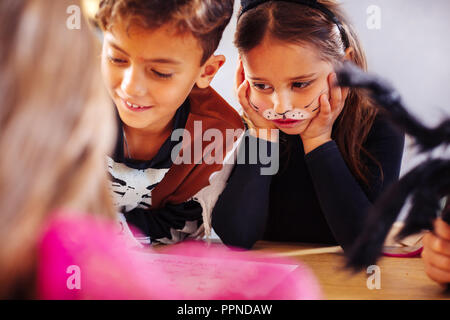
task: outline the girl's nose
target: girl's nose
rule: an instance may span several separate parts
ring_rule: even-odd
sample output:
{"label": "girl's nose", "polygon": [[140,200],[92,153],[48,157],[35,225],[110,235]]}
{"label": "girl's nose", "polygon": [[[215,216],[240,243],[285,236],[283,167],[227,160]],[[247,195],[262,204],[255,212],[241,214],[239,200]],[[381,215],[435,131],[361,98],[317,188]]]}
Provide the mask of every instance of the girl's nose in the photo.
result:
{"label": "girl's nose", "polygon": [[132,66],[124,71],[124,74],[121,85],[121,89],[124,93],[130,97],[141,97],[146,95],[147,91],[145,84],[147,83],[145,77],[139,69]]}
{"label": "girl's nose", "polygon": [[274,106],[274,111],[280,114],[284,114],[284,113],[293,109],[291,97],[289,93],[284,93],[276,94],[275,92],[273,100]]}

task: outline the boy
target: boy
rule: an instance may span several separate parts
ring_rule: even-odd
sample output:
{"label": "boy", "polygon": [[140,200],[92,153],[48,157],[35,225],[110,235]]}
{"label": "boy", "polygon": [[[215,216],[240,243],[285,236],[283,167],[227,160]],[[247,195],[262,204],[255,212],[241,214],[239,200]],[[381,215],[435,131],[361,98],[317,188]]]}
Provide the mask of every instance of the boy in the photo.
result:
{"label": "boy", "polygon": [[[114,201],[120,213],[121,224],[128,233],[128,224],[136,227],[144,234],[133,233],[140,243],[147,244],[152,242],[175,243],[186,238],[196,238],[210,234],[210,214],[225,185],[232,166],[222,165],[234,154],[238,138],[243,132],[243,124],[239,116],[209,85],[214,76],[225,61],[225,56],[213,55],[233,12],[233,0],[184,1],[164,0],[103,0],[96,18],[104,34],[102,57],[102,73],[108,90],[113,100],[120,118],[118,140],[114,155],[108,158],[108,164]],[[227,130],[233,130],[233,141],[215,138],[213,144],[215,163],[200,159],[207,151],[205,133],[214,130],[224,137]],[[179,130],[183,130],[181,145],[174,138]],[[194,160],[189,156],[194,153]]]}

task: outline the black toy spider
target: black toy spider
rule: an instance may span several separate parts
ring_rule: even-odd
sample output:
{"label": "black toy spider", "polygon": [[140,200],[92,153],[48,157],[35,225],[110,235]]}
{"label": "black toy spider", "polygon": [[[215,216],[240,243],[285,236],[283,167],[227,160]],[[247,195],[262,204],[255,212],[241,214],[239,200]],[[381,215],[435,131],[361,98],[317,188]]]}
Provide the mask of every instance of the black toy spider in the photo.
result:
{"label": "black toy spider", "polygon": [[[381,252],[386,237],[391,227],[396,220],[407,199],[411,198],[411,206],[403,228],[397,236],[398,240],[422,230],[433,230],[433,221],[441,214],[441,218],[450,225],[450,159],[428,157],[426,161],[416,167],[387,189],[380,197],[369,211],[367,220],[361,233],[354,245],[347,253],[347,267],[357,271],[375,263]],[[440,146],[447,147],[450,141],[450,118],[446,119],[435,128],[429,128],[425,126],[409,113],[403,104],[400,96],[396,90],[381,78],[366,73],[350,63],[346,63],[337,73],[339,86],[367,89],[371,97],[377,105],[386,111],[393,123],[406,133],[413,137],[421,153],[428,152]],[[447,198],[447,204],[442,211],[440,204],[443,198]]]}

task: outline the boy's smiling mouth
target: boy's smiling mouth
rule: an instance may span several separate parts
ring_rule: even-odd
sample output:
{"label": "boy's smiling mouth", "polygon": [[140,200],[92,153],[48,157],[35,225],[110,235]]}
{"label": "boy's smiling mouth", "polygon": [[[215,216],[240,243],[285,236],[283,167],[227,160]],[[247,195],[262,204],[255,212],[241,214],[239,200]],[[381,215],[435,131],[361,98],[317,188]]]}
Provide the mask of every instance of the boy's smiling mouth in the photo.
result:
{"label": "boy's smiling mouth", "polygon": [[152,106],[143,106],[136,104],[133,103],[124,99],[121,99],[123,103],[126,108],[135,112],[140,112],[145,111],[152,108]]}

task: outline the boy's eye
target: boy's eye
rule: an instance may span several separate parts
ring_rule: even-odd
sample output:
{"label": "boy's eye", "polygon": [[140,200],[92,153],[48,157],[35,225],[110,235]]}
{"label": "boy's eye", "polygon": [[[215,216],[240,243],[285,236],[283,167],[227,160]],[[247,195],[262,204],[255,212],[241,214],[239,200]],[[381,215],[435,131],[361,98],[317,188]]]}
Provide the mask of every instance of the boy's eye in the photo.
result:
{"label": "boy's eye", "polygon": [[117,64],[124,64],[128,61],[122,59],[111,57],[113,56],[108,56],[108,58],[112,63]]}
{"label": "boy's eye", "polygon": [[295,82],[292,84],[292,88],[304,88],[308,86],[311,82]]}
{"label": "boy's eye", "polygon": [[263,91],[267,91],[271,89],[271,87],[269,85],[260,83],[253,83],[253,87],[254,87],[258,90]]}
{"label": "boy's eye", "polygon": [[160,78],[167,79],[172,77],[174,75],[171,73],[162,73],[152,69],[151,71],[158,77]]}

